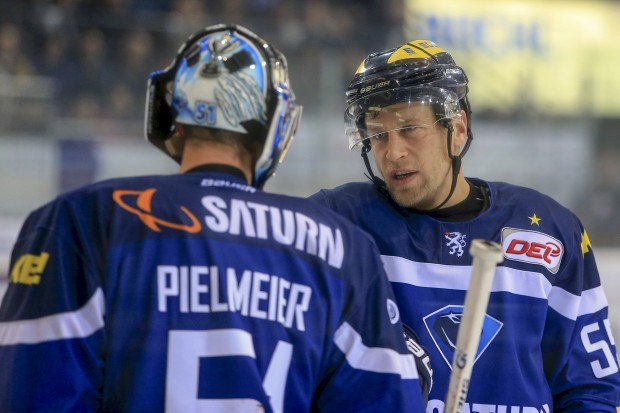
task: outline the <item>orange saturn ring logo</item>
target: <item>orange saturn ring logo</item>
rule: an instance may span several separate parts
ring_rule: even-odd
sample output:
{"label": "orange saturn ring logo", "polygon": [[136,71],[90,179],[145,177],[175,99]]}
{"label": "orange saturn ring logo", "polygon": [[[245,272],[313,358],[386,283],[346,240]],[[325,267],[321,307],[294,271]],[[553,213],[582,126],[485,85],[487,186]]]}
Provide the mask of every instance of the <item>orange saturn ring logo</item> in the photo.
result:
{"label": "orange saturn ring logo", "polygon": [[[198,233],[201,229],[201,225],[197,218],[186,208],[182,206],[180,208],[192,222],[191,225],[185,225],[181,223],[170,222],[152,215],[151,212],[152,211],[151,204],[153,196],[156,191],[155,187],[144,191],[126,190],[115,190],[112,195],[114,201],[121,207],[131,213],[137,215],[144,224],[151,229],[157,232],[161,231],[160,227],[166,227],[191,233]],[[136,203],[137,208],[128,205],[124,200],[129,196],[137,196]]]}

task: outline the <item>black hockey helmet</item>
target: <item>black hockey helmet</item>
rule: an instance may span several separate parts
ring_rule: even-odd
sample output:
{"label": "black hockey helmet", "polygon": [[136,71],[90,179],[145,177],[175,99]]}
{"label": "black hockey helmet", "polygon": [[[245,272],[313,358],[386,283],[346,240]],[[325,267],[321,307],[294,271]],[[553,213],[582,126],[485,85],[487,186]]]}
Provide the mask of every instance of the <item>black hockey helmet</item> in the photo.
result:
{"label": "black hockey helmet", "polygon": [[263,149],[254,167],[252,185],[261,188],[282,160],[295,133],[303,108],[295,103],[295,96],[290,85],[286,58],[283,54],[248,29],[238,25],[215,25],[196,32],[179,48],[176,56],[168,67],[149,75],[145,119],[145,138],[179,163],[181,159],[167,148],[166,141],[173,135],[175,122],[215,129],[230,131],[251,136],[261,141]]}
{"label": "black hockey helmet", "polygon": [[[450,100],[456,98],[468,117],[468,125],[471,123],[471,110],[468,98],[468,82],[466,74],[454,61],[450,54],[429,40],[414,40],[399,47],[371,54],[360,64],[346,91],[346,101],[348,106],[345,112],[345,122],[350,149],[357,146],[364,138],[355,131],[363,126],[363,116],[368,108],[386,106],[417,97],[432,96],[437,116],[451,118],[455,115]],[[468,126],[468,142],[462,152],[466,151],[473,137],[471,130]],[[442,103],[442,98],[448,102]]]}

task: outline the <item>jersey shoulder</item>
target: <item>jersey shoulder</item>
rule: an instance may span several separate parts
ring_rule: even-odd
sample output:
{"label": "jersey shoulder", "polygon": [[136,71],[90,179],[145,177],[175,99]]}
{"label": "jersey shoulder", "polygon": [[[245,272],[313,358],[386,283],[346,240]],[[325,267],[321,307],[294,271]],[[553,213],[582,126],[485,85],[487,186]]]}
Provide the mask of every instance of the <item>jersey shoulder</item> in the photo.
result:
{"label": "jersey shoulder", "polygon": [[[395,217],[399,221],[403,211],[389,197],[378,190],[372,182],[352,182],[335,187],[331,189],[323,189],[310,196],[309,199],[325,206],[350,220],[363,228],[367,228],[368,225],[373,226],[377,225],[382,218],[390,220]],[[372,222],[368,222],[368,217],[372,217]]]}
{"label": "jersey shoulder", "polygon": [[[166,176],[141,176],[139,177],[115,178],[90,184],[59,194],[53,199],[31,211],[27,216],[21,228],[20,234],[31,234],[38,228],[45,228],[58,230],[62,228],[68,229],[73,225],[82,226],[98,222],[102,223],[108,219],[114,203],[112,194],[117,190],[130,189],[138,190],[154,186]],[[72,225],[68,225],[71,220]]]}
{"label": "jersey shoulder", "polygon": [[532,188],[517,185],[504,182],[486,181],[490,189],[492,206],[499,208],[510,208],[514,210],[533,211],[540,211],[548,214],[547,217],[565,223],[578,221],[577,217],[572,211],[550,196]]}
{"label": "jersey shoulder", "polygon": [[332,208],[338,205],[343,204],[358,205],[375,198],[380,195],[371,182],[351,182],[328,189],[322,189],[308,197],[313,201],[324,204]]}
{"label": "jersey shoulder", "polygon": [[550,196],[532,188],[500,181],[486,181],[478,179],[472,179],[473,182],[483,182],[487,184],[491,191],[491,195],[493,199],[499,202],[511,202],[517,205],[521,205],[533,202],[537,204],[546,204],[550,206],[565,209],[560,203]]}

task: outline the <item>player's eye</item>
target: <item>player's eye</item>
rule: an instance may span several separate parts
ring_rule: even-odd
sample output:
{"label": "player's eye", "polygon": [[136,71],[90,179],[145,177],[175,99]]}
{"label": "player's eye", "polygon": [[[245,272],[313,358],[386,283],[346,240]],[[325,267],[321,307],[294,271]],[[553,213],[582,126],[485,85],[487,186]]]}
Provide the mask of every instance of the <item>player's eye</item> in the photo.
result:
{"label": "player's eye", "polygon": [[403,138],[410,139],[419,137],[423,135],[426,128],[425,126],[414,125],[410,125],[399,129],[399,133]]}
{"label": "player's eye", "polygon": [[387,139],[387,132],[378,132],[380,131],[370,132],[369,130],[368,136],[374,141],[380,141],[385,140],[386,137]]}
{"label": "player's eye", "polygon": [[386,141],[390,134],[394,134],[404,139],[422,139],[429,130],[429,125],[409,125],[404,127],[398,128],[385,131],[377,130],[368,130],[367,133],[368,138],[372,139],[372,141],[381,142]]}

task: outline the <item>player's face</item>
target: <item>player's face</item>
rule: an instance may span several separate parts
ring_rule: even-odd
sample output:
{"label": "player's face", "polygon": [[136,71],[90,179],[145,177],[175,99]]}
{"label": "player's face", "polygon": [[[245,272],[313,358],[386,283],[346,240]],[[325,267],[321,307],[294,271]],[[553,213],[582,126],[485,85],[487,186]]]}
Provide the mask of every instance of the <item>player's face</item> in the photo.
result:
{"label": "player's face", "polygon": [[450,159],[447,146],[447,136],[448,130],[437,121],[432,109],[428,106],[403,102],[383,108],[366,119],[366,125],[371,141],[371,147],[378,168],[393,199],[401,206],[424,210],[428,210],[440,204],[448,195],[452,180]]}

